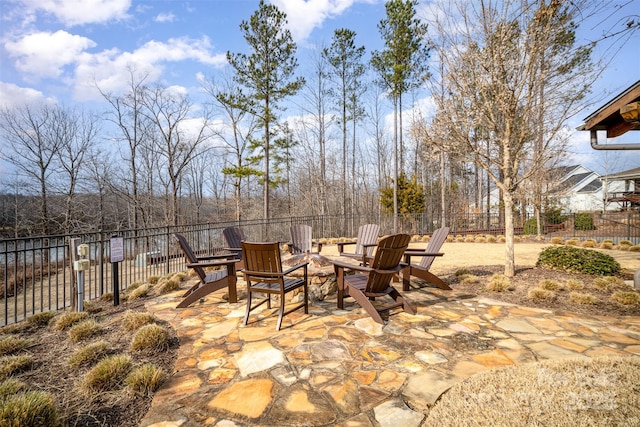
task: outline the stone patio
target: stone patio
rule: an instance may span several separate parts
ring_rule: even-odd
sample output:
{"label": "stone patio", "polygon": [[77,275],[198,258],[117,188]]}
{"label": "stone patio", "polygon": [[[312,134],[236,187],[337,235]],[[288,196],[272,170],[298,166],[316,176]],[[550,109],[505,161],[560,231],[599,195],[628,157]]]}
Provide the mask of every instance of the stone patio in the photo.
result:
{"label": "stone patio", "polygon": [[176,309],[180,293],[171,294],[147,303],[148,310],[175,328],[180,340],[180,349],[174,372],[154,397],[150,410],[140,425],[144,427],[210,426],[420,426],[428,415],[429,409],[448,388],[480,371],[548,359],[610,355],[640,356],[640,318],[587,317],[571,313],[555,314],[547,310],[524,307],[428,287],[405,293],[417,309],[417,316],[394,312],[384,327],[375,323],[350,299],[345,301],[346,310],[337,310],[335,296],[311,303],[309,315],[300,310],[284,317],[282,331],[275,331],[276,316],[269,316],[274,310],[264,309],[260,314],[267,317],[257,322],[253,314],[248,326],[241,325],[246,305],[243,280],[239,280],[240,303],[227,304],[221,291],[208,296],[205,302],[183,309]]}

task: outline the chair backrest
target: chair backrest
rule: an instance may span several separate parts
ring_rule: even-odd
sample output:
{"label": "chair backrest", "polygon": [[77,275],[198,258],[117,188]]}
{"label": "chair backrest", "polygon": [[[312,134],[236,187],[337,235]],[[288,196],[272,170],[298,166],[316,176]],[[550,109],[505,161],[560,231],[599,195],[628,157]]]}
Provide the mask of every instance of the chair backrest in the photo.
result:
{"label": "chair backrest", "polygon": [[[426,252],[433,253],[438,253],[440,250],[448,235],[450,230],[449,227],[443,227],[434,231],[425,250]],[[419,266],[427,270],[429,269],[435,259],[435,256],[431,256],[429,257],[422,257]]]}
{"label": "chair backrest", "polygon": [[368,281],[366,287],[366,292],[382,292],[387,288],[395,273],[403,257],[404,253],[410,242],[411,236],[407,234],[396,234],[382,238],[378,244],[375,255],[369,266],[374,270],[369,273]]}
{"label": "chair backrest", "polygon": [[251,271],[267,273],[282,273],[282,267],[279,243],[277,242],[262,243],[242,242],[241,245],[245,268],[246,271]]}
{"label": "chair backrest", "polygon": [[[198,262],[197,258],[194,253],[192,249],[186,240],[184,236],[178,233],[174,233],[174,236],[182,250],[188,263],[194,264]],[[206,277],[206,273],[202,267],[192,267],[198,275],[200,279],[204,282]]]}
{"label": "chair backrest", "polygon": [[242,229],[235,227],[228,227],[223,230],[223,234],[229,248],[241,248],[241,242],[246,239],[245,235]]}
{"label": "chair backrest", "polygon": [[[355,254],[363,254],[364,250],[364,245],[369,245],[376,244],[379,235],[380,227],[378,224],[366,224],[359,227],[355,251]],[[367,248],[366,256],[371,256],[375,247],[371,246]]]}
{"label": "chair backrest", "polygon": [[290,232],[292,244],[292,254],[296,254],[310,252],[312,249],[312,227],[308,225],[300,224],[295,224],[290,227]]}

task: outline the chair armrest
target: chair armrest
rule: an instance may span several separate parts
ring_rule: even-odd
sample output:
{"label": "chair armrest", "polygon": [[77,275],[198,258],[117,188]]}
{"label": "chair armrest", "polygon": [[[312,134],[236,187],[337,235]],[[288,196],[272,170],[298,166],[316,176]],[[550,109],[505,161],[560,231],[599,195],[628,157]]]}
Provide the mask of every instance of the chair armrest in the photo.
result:
{"label": "chair armrest", "polygon": [[235,254],[216,254],[218,255],[213,255],[197,256],[196,258],[198,262],[219,259],[224,259],[235,256]]}
{"label": "chair armrest", "polygon": [[318,253],[320,253],[322,249],[323,245],[323,243],[319,242],[312,241],[312,246],[317,246],[318,250],[317,254]]}
{"label": "chair armrest", "polygon": [[293,266],[283,272],[282,274],[285,275],[289,274],[294,271],[303,267],[306,269],[307,265],[308,267],[309,262],[305,262]]}
{"label": "chair armrest", "polygon": [[232,258],[233,259],[229,259],[222,261],[213,261],[203,262],[191,263],[187,263],[186,266],[190,268],[198,268],[198,267],[202,268],[222,266],[227,266],[234,265],[240,259],[236,259]]}
{"label": "chair armrest", "polygon": [[338,242],[337,244],[338,248],[338,252],[343,252],[343,250],[344,246],[349,245],[354,245],[358,242]]}
{"label": "chair armrest", "polygon": [[368,272],[373,271],[373,269],[367,266],[357,265],[351,263],[343,262],[337,260],[331,261],[334,265],[334,267],[345,269],[358,270],[356,271]]}
{"label": "chair armrest", "polygon": [[445,254],[443,253],[432,253],[423,251],[415,250],[406,250],[404,253],[404,257],[405,263],[410,264],[411,264],[411,257],[414,256],[419,257],[442,256]]}

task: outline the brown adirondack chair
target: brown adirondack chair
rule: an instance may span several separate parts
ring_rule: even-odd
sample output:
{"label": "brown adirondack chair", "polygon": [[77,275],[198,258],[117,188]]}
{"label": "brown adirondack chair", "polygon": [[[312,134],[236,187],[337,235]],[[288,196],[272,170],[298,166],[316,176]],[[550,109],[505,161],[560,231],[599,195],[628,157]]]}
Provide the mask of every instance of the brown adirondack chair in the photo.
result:
{"label": "brown adirondack chair", "polygon": [[322,249],[322,243],[313,241],[312,236],[312,226],[301,224],[295,224],[290,227],[291,242],[287,243],[291,255],[307,253],[307,252],[311,253],[315,245],[318,248],[316,253],[320,253]]}
{"label": "brown adirondack chair", "polygon": [[[279,242],[265,243],[256,243],[242,242],[241,246],[245,265],[243,272],[247,286],[247,307],[244,322],[246,326],[251,311],[265,303],[271,309],[271,294],[279,295],[279,306],[276,330],[280,330],[283,317],[288,314],[300,308],[304,308],[304,312],[308,314],[308,289],[307,262],[301,263],[283,271],[280,253],[280,246]],[[303,288],[304,296],[303,302],[285,311],[285,298],[286,294],[301,287]],[[266,293],[266,297],[256,304],[252,306],[252,297],[254,293]],[[302,269],[303,277],[291,277],[292,272]]]}
{"label": "brown adirondack chair", "polygon": [[[431,238],[427,246],[424,250],[417,250],[407,249],[404,254],[406,266],[402,269],[403,287],[403,291],[408,291],[410,287],[410,277],[414,276],[433,284],[442,289],[451,290],[451,287],[438,277],[429,271],[429,269],[436,257],[445,255],[439,252],[450,231],[449,227],[443,227],[433,232]],[[422,257],[418,264],[411,264],[411,257]]]}
{"label": "brown adirondack chair", "polygon": [[[378,224],[366,224],[359,227],[358,234],[356,242],[341,242],[337,243],[339,255],[360,260],[363,265],[367,265],[368,259],[372,256],[374,248],[376,247],[380,228]],[[344,246],[351,245],[356,244],[354,253],[344,252]]]}
{"label": "brown adirondack chair", "polygon": [[224,248],[224,249],[234,254],[238,260],[236,263],[236,270],[239,270],[243,268],[241,242],[247,239],[243,230],[237,227],[228,227],[223,230],[223,234],[228,247]]}
{"label": "brown adirondack chair", "polygon": [[[182,234],[174,233],[174,236],[185,256],[187,263],[187,267],[192,268],[197,274],[199,278],[199,282],[190,288],[183,296],[183,300],[178,304],[177,308],[183,308],[202,298],[208,294],[227,287],[229,295],[229,303],[237,303],[237,290],[236,285],[237,279],[235,265],[238,260],[231,255],[224,255],[196,256],[192,249]],[[204,269],[208,267],[225,267],[225,268],[208,273]]]}
{"label": "brown adirondack chair", "polygon": [[[338,294],[337,306],[342,310],[344,297],[352,296],[377,323],[384,324],[380,312],[399,307],[408,312],[415,315],[415,311],[408,301],[391,284],[393,277],[405,266],[401,261],[404,252],[409,244],[410,238],[409,234],[397,234],[385,237],[379,242],[374,256],[369,266],[359,266],[334,260],[334,266],[337,280]],[[374,304],[376,298],[390,296],[394,303],[384,305]],[[345,270],[351,270],[357,273],[349,276],[345,274]]]}

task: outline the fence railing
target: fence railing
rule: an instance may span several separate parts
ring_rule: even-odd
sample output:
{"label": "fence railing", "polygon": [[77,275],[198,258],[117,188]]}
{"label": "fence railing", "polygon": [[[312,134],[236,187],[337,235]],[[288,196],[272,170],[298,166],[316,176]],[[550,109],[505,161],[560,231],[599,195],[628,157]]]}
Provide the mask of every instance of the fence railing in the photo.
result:
{"label": "fence railing", "polygon": [[[91,300],[113,291],[114,280],[110,258],[110,239],[114,236],[124,238],[124,260],[118,266],[118,282],[122,290],[135,282],[145,282],[152,276],[160,276],[184,270],[184,258],[171,234],[178,232],[184,235],[195,250],[211,253],[219,251],[226,246],[222,231],[229,226],[241,226],[249,241],[278,241],[285,242],[289,240],[289,227],[294,224],[311,224],[315,238],[356,237],[358,227],[365,223],[380,223],[381,235],[393,233],[393,218],[387,215],[381,216],[372,214],[351,217],[333,216],[313,216],[231,222],[225,222],[89,233],[0,240],[0,293],[3,310],[0,325],[18,322],[34,314],[45,311],[66,309],[72,306],[75,277],[69,245],[70,240],[78,238],[89,247],[90,269],[84,273],[84,300]],[[586,224],[573,214],[563,216],[560,224],[544,224],[544,233],[550,236],[587,239],[629,240],[634,244],[640,244],[640,215],[636,212],[622,212],[614,214],[593,214]],[[447,220],[452,234],[504,234],[504,227],[500,215],[461,215]],[[438,219],[420,215],[398,217],[398,231],[413,234],[428,234],[442,225]],[[518,216],[515,225],[516,234],[526,234],[525,219]]]}

